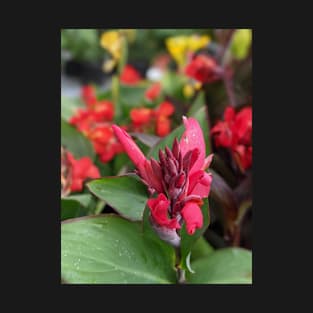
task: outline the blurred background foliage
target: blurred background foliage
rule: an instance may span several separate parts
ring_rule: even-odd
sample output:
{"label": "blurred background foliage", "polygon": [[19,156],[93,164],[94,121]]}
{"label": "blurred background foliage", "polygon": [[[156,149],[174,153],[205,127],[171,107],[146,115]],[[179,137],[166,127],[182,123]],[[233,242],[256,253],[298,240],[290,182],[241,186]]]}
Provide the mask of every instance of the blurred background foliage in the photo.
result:
{"label": "blurred background foliage", "polygon": [[[203,34],[214,36],[211,29],[133,29],[133,37],[129,45],[129,62],[135,62],[139,60],[146,60],[147,63],[160,53],[166,52],[165,39],[172,36],[189,35],[196,33],[200,35]],[[69,54],[70,58],[79,61],[97,62],[103,59],[104,51],[100,45],[100,38],[102,33],[110,29],[61,29],[61,49]]]}

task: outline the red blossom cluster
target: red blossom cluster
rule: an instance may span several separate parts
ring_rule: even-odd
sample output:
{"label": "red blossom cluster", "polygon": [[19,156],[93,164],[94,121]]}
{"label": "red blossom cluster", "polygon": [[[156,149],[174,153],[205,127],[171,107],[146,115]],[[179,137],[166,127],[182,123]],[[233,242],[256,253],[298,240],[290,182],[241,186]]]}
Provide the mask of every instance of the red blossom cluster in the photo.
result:
{"label": "red blossom cluster", "polygon": [[196,56],[195,56],[186,67],[185,70],[185,74],[190,77],[202,83],[211,83],[220,79],[221,78],[222,70],[218,65],[215,60],[211,57],[206,55],[201,54]]}
{"label": "red blossom cluster", "polygon": [[86,86],[82,88],[82,97],[85,103],[86,108],[78,110],[75,115],[71,118],[69,122],[85,135],[92,143],[94,148],[100,159],[104,163],[109,161],[118,153],[123,151],[122,147],[115,137],[112,128],[112,122],[114,115],[114,107],[113,103],[107,100],[97,100],[95,89],[91,86]]}
{"label": "red blossom cluster", "polygon": [[100,173],[97,167],[94,165],[89,157],[84,157],[80,159],[75,159],[73,155],[69,152],[67,150],[67,158],[69,162],[69,164],[71,168],[71,183],[70,190],[73,192],[80,192],[83,188],[83,183],[87,178],[91,178],[95,179],[100,177]]}
{"label": "red blossom cluster", "polygon": [[171,121],[169,117],[174,113],[174,107],[169,101],[163,101],[156,109],[146,108],[144,107],[131,109],[130,116],[132,124],[131,127],[134,131],[139,132],[144,132],[151,129],[159,136],[162,137],[166,136],[171,130]]}
{"label": "red blossom cluster", "polygon": [[250,106],[244,108],[237,113],[235,111],[233,107],[227,107],[224,112],[224,121],[218,121],[215,126],[211,129],[211,133],[214,139],[216,147],[223,147],[231,149],[232,154],[240,169],[243,171],[251,167],[252,163],[252,107]]}
{"label": "red blossom cluster", "polygon": [[[174,113],[175,109],[172,103],[168,101],[163,101],[154,109],[145,107],[141,107],[133,108],[130,112],[130,116],[131,122],[130,129],[136,132],[151,132],[161,137],[163,137],[170,133],[171,129],[171,123],[170,116]],[[151,102],[156,101],[160,95],[162,90],[162,85],[158,82],[153,84],[146,90],[144,95],[145,99]]]}

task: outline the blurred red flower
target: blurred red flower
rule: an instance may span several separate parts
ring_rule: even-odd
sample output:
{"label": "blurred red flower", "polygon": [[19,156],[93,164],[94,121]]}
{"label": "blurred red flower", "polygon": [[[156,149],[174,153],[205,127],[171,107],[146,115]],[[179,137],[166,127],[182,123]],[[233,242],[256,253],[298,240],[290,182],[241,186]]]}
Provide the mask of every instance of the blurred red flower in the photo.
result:
{"label": "blurred red flower", "polygon": [[95,103],[97,100],[96,95],[96,91],[94,87],[90,85],[86,85],[82,87],[81,94],[83,101],[89,106],[91,104]]}
{"label": "blurred red flower", "polygon": [[125,65],[121,74],[120,77],[121,82],[125,84],[132,85],[136,84],[142,80],[140,73],[132,66],[130,65]]}
{"label": "blurred red flower", "polygon": [[227,107],[224,112],[224,121],[218,121],[215,125],[211,130],[211,135],[213,136],[216,147],[224,147],[230,149],[239,167],[243,170],[248,169],[252,164],[252,107],[250,106],[244,108],[237,113],[235,111],[233,107]]}
{"label": "blurred red flower", "polygon": [[145,95],[146,98],[151,101],[155,100],[160,94],[161,92],[161,84],[158,82],[153,84],[146,90]]}
{"label": "blurred red flower", "polygon": [[99,156],[100,160],[105,163],[109,161],[118,153],[124,151],[121,145],[116,139],[112,129],[112,124],[108,124],[104,125],[99,125],[90,130],[87,136],[91,141],[96,152]]}
{"label": "blurred red flower", "polygon": [[185,70],[185,74],[190,77],[202,83],[210,83],[220,79],[221,77],[221,69],[213,58],[208,56],[204,55],[201,54],[194,57],[191,61],[186,67]]}
{"label": "blurred red flower", "polygon": [[173,114],[175,109],[171,102],[167,102],[169,101],[165,101],[160,104],[158,110],[157,108],[155,112],[156,118],[156,134],[161,137],[163,137],[170,133],[171,127],[171,121],[169,117]]}
{"label": "blurred red flower", "polygon": [[164,101],[156,109],[144,108],[146,107],[138,108],[133,108],[130,112],[130,116],[132,123],[132,127],[134,131],[141,132],[147,132],[151,129],[154,129],[156,134],[161,137],[166,136],[170,132],[171,128],[171,121],[169,117],[173,114],[175,109],[173,105],[169,101]]}
{"label": "blurred red flower", "polygon": [[150,122],[151,119],[153,114],[153,110],[149,108],[141,107],[143,108],[135,108],[130,111],[130,117],[132,122],[135,127],[141,126]]}
{"label": "blurred red flower", "polygon": [[83,182],[88,178],[98,178],[100,177],[100,173],[97,167],[94,165],[89,157],[84,157],[80,159],[75,159],[73,155],[69,152],[67,152],[67,157],[69,161],[71,166],[72,176],[72,181],[71,186],[70,188],[72,192],[78,191],[78,192],[82,190],[83,188]]}

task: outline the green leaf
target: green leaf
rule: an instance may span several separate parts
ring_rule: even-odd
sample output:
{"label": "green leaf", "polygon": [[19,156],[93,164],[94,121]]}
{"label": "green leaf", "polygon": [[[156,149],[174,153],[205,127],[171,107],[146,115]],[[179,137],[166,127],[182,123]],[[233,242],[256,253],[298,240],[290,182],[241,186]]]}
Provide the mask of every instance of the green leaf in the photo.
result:
{"label": "green leaf", "polygon": [[143,99],[144,97],[144,93],[147,87],[145,83],[145,85],[127,86],[129,85],[120,84],[120,91],[119,89],[120,95],[120,99],[126,107],[138,107],[142,106]]}
{"label": "green leaf", "polygon": [[240,60],[245,59],[248,54],[252,39],[252,30],[250,29],[239,29],[237,30],[236,30],[232,38],[230,49],[234,57]]}
{"label": "green leaf", "polygon": [[113,177],[107,177],[91,181],[87,185],[90,191],[100,199],[105,201],[112,207],[121,215],[126,218],[131,220],[138,221],[142,220],[143,216],[143,212],[148,198],[147,188],[136,177],[132,176],[115,176]]}
{"label": "green leaf", "polygon": [[67,283],[78,284],[168,284],[175,283],[176,279],[176,274],[174,266],[174,252],[172,248],[161,243],[145,237],[139,224],[128,221],[115,215],[102,216],[73,220],[67,223],[63,223],[61,227],[61,276],[63,281]]}
{"label": "green leaf", "polygon": [[186,276],[188,283],[195,284],[252,284],[252,253],[248,250],[240,248],[224,248],[210,254],[206,257],[197,260],[192,263],[192,267],[195,273],[186,273]]}
{"label": "green leaf", "polygon": [[61,198],[61,220],[63,220],[82,216],[87,215],[89,210],[88,206],[92,198],[93,197],[89,194],[84,194],[80,195],[73,195]]}
{"label": "green leaf", "polygon": [[181,100],[185,100],[185,98],[183,94],[183,87],[187,82],[188,80],[186,76],[182,75],[180,75],[171,71],[168,71],[163,75],[161,83],[162,84],[162,88],[166,94],[176,99]]}
{"label": "green leaf", "polygon": [[195,261],[196,260],[207,256],[214,252],[214,249],[202,235],[195,243],[192,248],[191,253],[191,262]]}
{"label": "green leaf", "polygon": [[72,126],[65,121],[61,119],[61,144],[65,146],[74,156],[76,158],[81,158],[87,156],[91,158],[93,160],[95,156],[95,153],[93,149],[92,145],[89,140]]}
{"label": "green leaf", "polygon": [[65,120],[65,121],[69,121],[69,120],[76,112],[79,108],[83,108],[85,107],[82,101],[78,98],[66,97],[62,96],[61,99],[61,118]]}
{"label": "green leaf", "polygon": [[193,246],[199,237],[203,234],[207,227],[208,227],[210,218],[209,217],[209,210],[208,199],[204,199],[204,203],[201,208],[202,213],[203,217],[203,224],[202,228],[196,230],[194,234],[190,236],[187,232],[186,227],[186,223],[184,223],[182,228],[180,232],[181,240],[181,261],[180,265],[183,269],[191,271],[193,270],[188,266],[187,259],[190,252]]}

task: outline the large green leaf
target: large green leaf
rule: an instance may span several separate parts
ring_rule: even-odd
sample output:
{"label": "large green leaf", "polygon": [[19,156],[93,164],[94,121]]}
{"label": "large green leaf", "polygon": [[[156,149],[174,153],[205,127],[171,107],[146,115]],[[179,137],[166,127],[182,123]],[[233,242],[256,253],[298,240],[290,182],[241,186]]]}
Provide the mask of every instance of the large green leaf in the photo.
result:
{"label": "large green leaf", "polygon": [[107,177],[91,181],[87,185],[90,191],[94,194],[101,199],[105,201],[117,211],[121,215],[131,220],[142,220],[143,216],[143,212],[148,198],[147,188],[134,176],[114,176],[112,177]]}
{"label": "large green leaf", "polygon": [[95,217],[78,219],[62,224],[61,229],[61,276],[63,281],[67,283],[86,284],[164,284],[176,283],[176,274],[174,266],[174,252],[172,248],[167,245],[144,236],[141,227],[138,223],[131,222],[115,215],[107,215]]}
{"label": "large green leaf", "polygon": [[251,251],[240,248],[224,248],[210,254],[207,257],[199,259],[192,263],[192,267],[195,273],[186,273],[187,281],[192,284],[252,284],[252,255]]}
{"label": "large green leaf", "polygon": [[89,194],[84,194],[80,195],[73,195],[61,198],[61,220],[78,217],[83,216],[88,214],[88,207],[92,198],[93,197]]}
{"label": "large green leaf", "polygon": [[84,108],[84,105],[80,98],[66,97],[62,96],[61,99],[61,118],[67,121],[75,114],[79,107],[80,108]]}
{"label": "large green leaf", "polygon": [[191,253],[191,259],[190,257],[191,262],[201,258],[206,257],[210,254],[214,252],[214,249],[202,235],[195,243],[192,248]]}
{"label": "large green leaf", "polygon": [[65,146],[74,156],[76,158],[81,158],[87,156],[91,158],[93,160],[95,156],[95,154],[94,150],[90,141],[72,126],[65,121],[61,119],[61,144]]}

